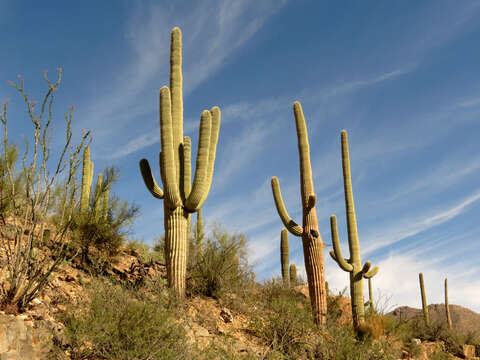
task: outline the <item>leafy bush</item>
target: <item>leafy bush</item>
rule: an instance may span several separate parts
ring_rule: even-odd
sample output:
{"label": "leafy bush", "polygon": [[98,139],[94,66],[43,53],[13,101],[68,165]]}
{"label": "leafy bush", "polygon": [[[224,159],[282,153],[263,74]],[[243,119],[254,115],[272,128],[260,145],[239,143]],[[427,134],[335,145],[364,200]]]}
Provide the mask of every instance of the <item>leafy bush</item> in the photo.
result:
{"label": "leafy bush", "polygon": [[[90,289],[91,302],[87,308],[79,310],[69,310],[62,319],[66,326],[65,334],[69,340],[72,359],[83,359],[95,356],[110,359],[127,360],[140,359],[194,359],[192,349],[188,344],[185,331],[175,313],[179,311],[178,305],[168,292],[158,292],[155,301],[152,297],[142,296],[117,285],[113,285],[105,281],[97,281],[92,283]],[[61,346],[57,346],[57,354],[63,350]]]}
{"label": "leafy bush", "polygon": [[212,236],[208,237],[206,242],[201,252],[197,252],[197,258],[192,262],[193,264],[187,276],[187,292],[191,294],[201,294],[212,297],[218,297],[229,291],[234,291],[241,288],[247,283],[252,283],[252,272],[248,264],[246,249],[246,237],[242,234],[231,234],[217,225],[212,232]]}
{"label": "leafy bush", "polygon": [[164,252],[156,251],[154,247],[151,247],[141,242],[134,240],[130,240],[127,244],[127,248],[134,251],[136,255],[142,262],[147,263],[154,261],[164,262]]}

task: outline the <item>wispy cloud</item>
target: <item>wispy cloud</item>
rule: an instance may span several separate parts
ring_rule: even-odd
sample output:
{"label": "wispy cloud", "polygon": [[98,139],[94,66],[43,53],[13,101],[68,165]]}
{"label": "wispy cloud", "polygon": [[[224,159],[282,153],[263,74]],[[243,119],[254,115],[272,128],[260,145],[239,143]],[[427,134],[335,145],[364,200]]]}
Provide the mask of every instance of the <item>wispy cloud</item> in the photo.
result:
{"label": "wispy cloud", "polygon": [[477,191],[456,204],[422,217],[418,216],[409,217],[402,220],[397,218],[394,224],[384,224],[383,228],[388,230],[374,229],[363,237],[366,239],[367,245],[362,250],[364,254],[370,253],[386,247],[446,222],[454,218],[464,212],[468,207],[476,202],[480,199],[480,192]]}
{"label": "wispy cloud", "polygon": [[[183,56],[184,90],[185,97],[210,76],[220,69],[234,52],[248,41],[263,25],[267,19],[286,3],[286,1],[266,1],[259,5],[252,0],[240,1],[206,1],[196,4],[196,9],[185,13],[172,6],[162,6],[157,4],[137,5],[126,31],[126,37],[130,42],[132,52],[127,55],[128,63],[117,71],[123,75],[112,83],[103,87],[102,92],[108,95],[92,99],[84,118],[88,119],[88,126],[95,130],[96,138],[100,139],[104,136],[112,136],[112,125],[120,133],[130,126],[129,122],[154,112],[158,105],[150,99],[157,98],[159,89],[162,84],[168,84],[169,37],[171,28],[178,26],[182,27],[184,47]],[[118,156],[127,154],[151,143],[152,139],[146,141],[143,133],[128,144],[127,149],[117,153]],[[143,128],[136,126],[136,132]],[[218,14],[213,18],[212,13]]]}

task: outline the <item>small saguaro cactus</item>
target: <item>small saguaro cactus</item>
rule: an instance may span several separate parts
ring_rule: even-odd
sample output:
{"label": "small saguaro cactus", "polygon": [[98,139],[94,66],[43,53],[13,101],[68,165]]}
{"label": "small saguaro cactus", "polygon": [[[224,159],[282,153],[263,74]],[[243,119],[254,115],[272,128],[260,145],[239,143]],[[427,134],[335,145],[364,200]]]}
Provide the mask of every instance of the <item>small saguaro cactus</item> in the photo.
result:
{"label": "small saguaro cactus", "polygon": [[448,295],[448,281],[446,277],[445,280],[445,284],[444,282],[445,292],[445,305],[447,322],[449,329],[452,329],[452,323],[449,306]]}
{"label": "small saguaro cactus", "polygon": [[99,173],[97,177],[97,182],[95,190],[95,194],[94,205],[93,210],[94,218],[97,222],[100,218],[100,205],[102,194],[103,178],[103,174]]}
{"label": "small saguaro cactus", "polygon": [[324,258],[323,251],[324,245],[318,229],[318,221],[316,213],[316,197],[314,189],[310,159],[310,149],[306,124],[302,108],[300,102],[295,101],[293,107],[296,124],[298,146],[300,161],[301,196],[302,204],[302,227],[293,221],[288,214],[282,198],[279,181],[277,177],[272,177],[271,181],[272,189],[276,207],[279,215],[285,227],[294,235],[302,238],[305,265],[307,277],[310,299],[315,322],[318,326],[326,324],[327,302],[325,285],[324,262]]}
{"label": "small saguaro cactus", "polygon": [[290,263],[289,272],[290,284],[291,286],[295,286],[297,282],[297,271],[296,266],[293,262],[291,265]]}
{"label": "small saguaro cactus", "polygon": [[368,283],[369,299],[365,304],[366,307],[368,304],[371,313],[374,312],[373,296],[372,283],[372,278],[368,278]]}
{"label": "small saguaro cactus", "polygon": [[289,281],[289,256],[288,237],[288,233],[287,229],[283,228],[281,231],[281,244],[280,248],[281,258],[281,262],[282,280],[283,278],[284,285],[288,285]]}
{"label": "small saguaro cactus", "polygon": [[428,326],[430,322],[429,319],[428,307],[427,302],[425,291],[423,274],[421,273],[419,273],[419,279],[421,295],[422,305],[423,312],[425,324]]}
{"label": "small saguaro cactus", "polygon": [[349,250],[350,252],[350,259],[345,259],[342,255],[338,236],[337,219],[335,215],[331,215],[330,220],[332,241],[334,250],[329,252],[334,261],[335,260],[342,270],[350,273],[350,290],[352,313],[354,328],[358,329],[359,325],[365,321],[365,314],[363,292],[363,278],[370,278],[377,274],[378,270],[377,266],[371,269],[371,264],[368,260],[363,266],[361,261],[356,216],[354,207],[353,192],[351,178],[347,132],[342,130],[341,135],[342,157],[342,161],[347,222]]}
{"label": "small saguaro cactus", "polygon": [[212,181],[220,123],[220,109],[215,106],[208,110],[204,110],[201,115],[199,139],[195,173],[192,187],[191,180],[191,142],[188,136],[183,137],[183,106],[182,83],[182,34],[180,28],[174,27],[171,34],[170,79],[170,88],[165,86],[160,89],[160,138],[161,142],[160,161],[160,173],[165,192],[158,186],[154,178],[148,161],[144,159],[140,160],[140,169],[146,187],[155,198],[164,199],[164,218],[166,250],[167,275],[169,287],[173,288],[179,297],[183,297],[185,293],[187,258],[187,243],[189,227],[190,214],[199,210],[206,199],[208,195]]}
{"label": "small saguaro cactus", "polygon": [[94,164],[90,160],[90,151],[89,146],[86,146],[84,150],[83,156],[82,181],[81,193],[80,206],[80,213],[84,214],[88,211],[89,207],[91,187],[93,178],[93,172]]}

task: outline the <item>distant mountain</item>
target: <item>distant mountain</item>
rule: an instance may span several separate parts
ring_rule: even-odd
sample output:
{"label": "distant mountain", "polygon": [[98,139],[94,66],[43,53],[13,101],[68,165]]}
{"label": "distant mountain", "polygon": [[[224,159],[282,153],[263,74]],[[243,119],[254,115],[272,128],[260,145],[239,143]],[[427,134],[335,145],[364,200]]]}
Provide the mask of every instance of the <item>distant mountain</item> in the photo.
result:
{"label": "distant mountain", "polygon": [[[477,337],[480,337],[480,314],[459,305],[450,305],[450,312],[452,320],[453,328],[464,334],[471,332],[477,333]],[[423,317],[423,310],[406,306],[401,306],[388,313],[389,314],[394,316],[397,320],[401,319],[408,320],[417,317]],[[428,309],[431,322],[447,321],[446,320],[445,304],[433,304],[428,305]]]}

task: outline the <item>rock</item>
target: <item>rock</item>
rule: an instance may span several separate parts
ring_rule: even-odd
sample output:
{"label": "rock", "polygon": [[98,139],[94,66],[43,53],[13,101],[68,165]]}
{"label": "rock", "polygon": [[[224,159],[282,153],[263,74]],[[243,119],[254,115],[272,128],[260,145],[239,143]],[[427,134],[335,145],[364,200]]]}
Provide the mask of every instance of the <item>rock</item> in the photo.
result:
{"label": "rock", "polygon": [[418,345],[422,344],[421,343],[421,340],[417,338],[413,338],[411,341],[413,342],[411,343],[414,343]]}
{"label": "rock", "polygon": [[233,322],[233,316],[230,311],[230,310],[226,308],[222,308],[220,313],[220,317],[222,318],[225,323],[229,323]]}
{"label": "rock", "polygon": [[76,278],[73,276],[69,274],[68,273],[65,277],[65,281],[68,282],[72,282],[76,281]]}
{"label": "rock", "polygon": [[470,358],[475,357],[475,346],[471,345],[464,344],[462,348],[463,354],[467,359]]}
{"label": "rock", "polygon": [[38,305],[42,304],[42,301],[37,298],[34,298],[31,302],[32,305]]}

